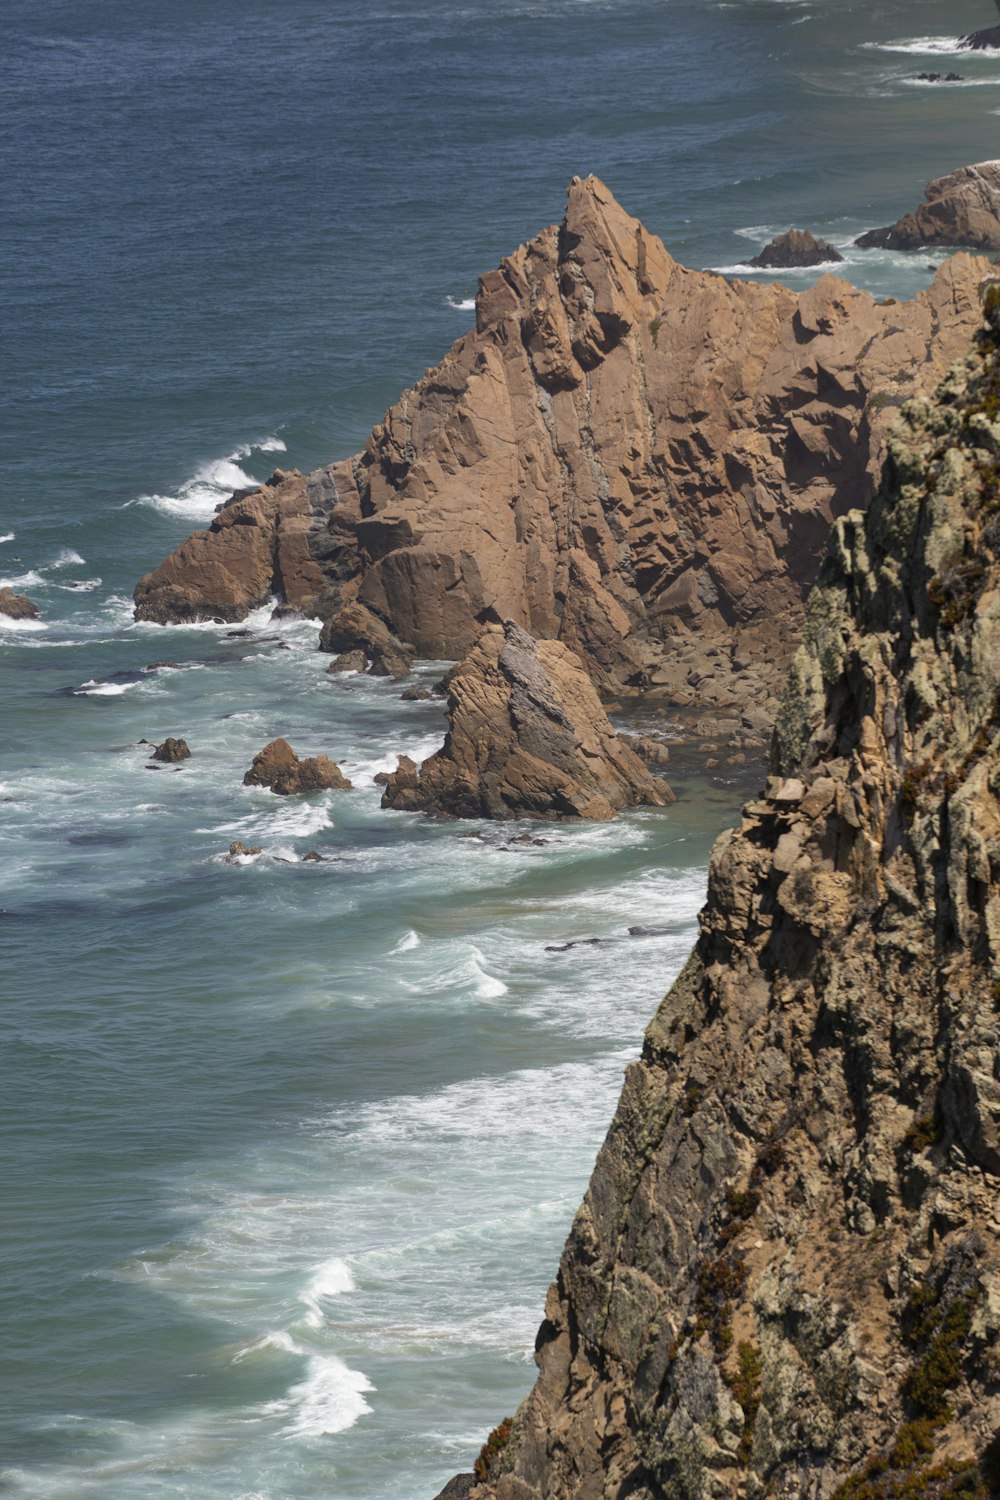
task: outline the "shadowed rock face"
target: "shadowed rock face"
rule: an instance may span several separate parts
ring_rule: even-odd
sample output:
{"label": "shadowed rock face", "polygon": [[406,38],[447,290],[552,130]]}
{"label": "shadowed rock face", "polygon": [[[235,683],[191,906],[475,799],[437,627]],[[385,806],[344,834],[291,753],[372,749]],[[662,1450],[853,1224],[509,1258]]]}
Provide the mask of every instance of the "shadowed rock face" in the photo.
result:
{"label": "shadowed rock face", "polygon": [[652,775],[629,744],[615,735],[580,659],[560,642],[536,640],[511,621],[502,628],[489,627],[449,680],[449,728],[444,747],[418,767],[404,756],[397,771],[388,778],[382,806],[466,818],[612,819],[621,808],[637,805],[664,806],[675,799],[666,783]]}
{"label": "shadowed rock face", "polygon": [[916,211],[903,217],[894,225],[870,231],[858,238],[856,244],[862,248],[880,248],[910,250],[940,246],[952,248],[962,247],[984,251],[1000,251],[1000,161],[988,161],[959,169],[927,184],[924,202]]}
{"label": "shadowed rock face", "polygon": [[[842,518],[806,614],[805,634],[781,704],[767,789],[715,847],[697,949],[650,1026],[570,1235],[537,1339],[538,1381],[475,1500],[691,1500],[736,1495],[919,1497],[995,1495],[1000,1421],[1000,1198],[1000,708],[1000,285],[986,296],[989,325],[973,355],[944,381],[934,399],[911,402],[894,433],[883,488],[869,511]],[[838,1488],[850,1476],[866,1475],[866,1488]]]}
{"label": "shadowed rock face", "polygon": [[[994,26],[976,32],[963,38],[960,44],[963,48],[974,50],[989,50],[1000,48],[1000,26]],[[1000,12],[1000,0],[998,0],[997,8]]]}
{"label": "shadowed rock face", "polygon": [[[682,268],[594,177],[572,181],[563,225],[546,229],[480,280],[475,327],[386,414],[359,455],[308,476],[278,474],[259,492],[236,500],[137,585],[137,615],[147,619],[236,618],[275,592],[323,619],[356,599],[420,656],[459,659],[488,624],[510,617],[537,636],[559,639],[582,657],[595,681],[606,692],[648,687],[682,703],[691,691],[676,642],[721,644],[727,659],[698,692],[706,711],[766,695],[796,642],[804,599],[833,517],[869,497],[890,412],[921,383],[932,383],[967,344],[975,324],[975,288],[987,267],[965,256],[949,261],[928,291],[906,304],[887,306],[829,276],[799,297],[781,286],[756,286]],[[754,682],[735,684],[726,663],[733,648],[754,665]]]}

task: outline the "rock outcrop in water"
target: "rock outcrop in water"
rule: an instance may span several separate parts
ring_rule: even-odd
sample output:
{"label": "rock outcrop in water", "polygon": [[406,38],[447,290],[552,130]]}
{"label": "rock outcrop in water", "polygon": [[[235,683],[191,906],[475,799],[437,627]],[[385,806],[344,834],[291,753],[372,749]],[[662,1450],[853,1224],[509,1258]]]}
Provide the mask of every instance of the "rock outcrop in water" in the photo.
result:
{"label": "rock outcrop in water", "polygon": [[286,740],[280,738],[271,742],[256,755],[252,765],[243,778],[243,785],[268,787],[278,795],[294,795],[299,793],[330,789],[343,790],[351,789],[352,784],[343,774],[335,762],[326,755],[300,759]]}
{"label": "rock outcrop in water", "polygon": [[538,641],[510,620],[502,627],[489,627],[449,680],[449,730],[443,748],[417,767],[406,757],[387,779],[382,806],[463,818],[611,819],[623,808],[638,805],[664,806],[674,799],[666,783],[652,774],[626,740],[615,735],[580,659],[559,641]]}
{"label": "rock outcrop in water", "polygon": [[951,248],[961,247],[990,252],[1000,250],[1000,161],[992,160],[961,168],[929,183],[926,188],[924,202],[912,213],[908,214],[891,226],[869,231],[856,240],[858,247],[910,250],[940,246]]}
{"label": "rock outcrop in water", "polygon": [[823,239],[815,237],[811,232],[792,229],[772,240],[749,264],[755,267],[781,269],[814,267],[822,264],[843,262],[844,258],[836,248]]}
{"label": "rock outcrop in water", "polygon": [[[961,39],[960,45],[963,49],[974,50],[991,50],[1000,48],[1000,26],[987,27]],[[997,8],[1000,12],[1000,0],[997,0]]]}
{"label": "rock outcrop in water", "polygon": [[781,705],[767,789],[714,849],[697,949],[648,1030],[567,1245],[537,1339],[538,1380],[505,1445],[494,1440],[475,1500],[684,1500],[767,1495],[845,1500],[985,1500],[1000,1488],[1000,712],[1000,284],[986,294],[988,325],[973,355],[946,378],[934,399],[911,402],[894,434],[883,487],[867,515],[853,511],[838,523]]}
{"label": "rock outcrop in water", "polygon": [[8,587],[2,587],[0,591],[0,614],[15,619],[36,619],[39,615],[39,610],[37,605],[27,597],[19,594]]}
{"label": "rock outcrop in water", "polygon": [[870,495],[891,413],[916,388],[932,384],[972,338],[982,262],[958,256],[910,303],[886,305],[830,276],[802,294],[680,267],[596,177],[571,182],[563,225],[547,229],[480,280],[475,327],[387,413],[360,454],[306,477],[279,474],[254,494],[233,501],[136,587],[136,614],[146,619],[238,618],[273,595],[326,620],[356,600],[420,657],[460,658],[487,624],[511,617],[538,637],[558,639],[582,657],[599,688],[610,693],[644,689],[715,714],[768,703],[799,634],[805,590],[813,580],[831,519]]}

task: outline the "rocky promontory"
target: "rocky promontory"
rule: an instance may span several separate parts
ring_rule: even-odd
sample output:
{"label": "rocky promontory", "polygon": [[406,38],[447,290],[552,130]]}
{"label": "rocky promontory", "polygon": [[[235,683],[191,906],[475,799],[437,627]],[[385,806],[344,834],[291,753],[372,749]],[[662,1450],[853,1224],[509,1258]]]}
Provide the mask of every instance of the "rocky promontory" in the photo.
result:
{"label": "rocky promontory", "polygon": [[717,716],[748,702],[768,707],[799,636],[804,594],[814,578],[830,522],[872,492],[889,419],[904,398],[933,383],[967,344],[976,322],[976,286],[988,267],[965,255],[948,261],[930,288],[908,303],[887,305],[829,275],[801,294],[684,268],[620,205],[597,177],[571,182],[564,221],[540,233],[480,280],[474,329],[388,411],[360,454],[306,476],[278,472],[254,494],[238,496],[136,587],[136,615],[150,620],[236,619],[274,595],[325,621],[356,602],[420,657],[459,659],[488,624],[511,618],[538,637],[557,639],[579,655],[605,694],[645,691]]}
{"label": "rocky promontory", "polygon": [[837,524],[781,705],[767,786],[713,852],[698,946],[649,1028],[571,1232],[536,1341],[537,1385],[513,1421],[498,1428],[480,1456],[474,1500],[700,1500],[769,1495],[826,1500],[989,1500],[1000,1482],[1000,763],[1000,283],[986,291],[987,325],[972,356],[945,379],[934,398],[910,402],[893,436],[883,487],[867,514],[853,510]]}
{"label": "rocky promontory", "polygon": [[988,252],[1000,251],[1000,161],[992,160],[961,168],[930,182],[925,189],[924,203],[891,226],[866,232],[855,241],[859,247],[910,250],[934,247],[965,248]]}
{"label": "rocky promontory", "polygon": [[449,730],[443,747],[418,767],[403,757],[398,770],[388,777],[381,805],[391,808],[465,818],[611,819],[623,808],[638,805],[663,806],[674,800],[667,783],[651,773],[626,739],[616,736],[580,659],[559,641],[538,641],[510,620],[502,628],[489,626],[449,680]]}

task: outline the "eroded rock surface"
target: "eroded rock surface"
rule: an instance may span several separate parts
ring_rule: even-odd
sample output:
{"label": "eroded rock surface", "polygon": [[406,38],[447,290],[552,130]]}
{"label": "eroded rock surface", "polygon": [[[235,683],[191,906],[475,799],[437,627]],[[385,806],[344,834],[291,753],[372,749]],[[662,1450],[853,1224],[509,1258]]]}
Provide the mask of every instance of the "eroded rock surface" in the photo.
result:
{"label": "eroded rock surface", "polygon": [[962,247],[983,251],[1000,251],[1000,161],[992,160],[961,168],[929,183],[925,190],[925,199],[918,209],[888,227],[867,232],[855,241],[862,248],[884,248],[896,250],[913,250],[938,246],[953,248]]}
{"label": "eroded rock surface", "polygon": [[975,353],[943,382],[935,399],[909,403],[894,436],[883,489],[867,515],[852,511],[837,525],[781,706],[767,788],[714,850],[696,952],[652,1022],[576,1218],[537,1339],[538,1380],[475,1500],[708,1500],[712,1497],[976,1497],[995,1495],[1000,1459],[1000,982],[1000,287],[986,293],[990,323]]}
{"label": "eroded rock surface", "polygon": [[[652,691],[680,703],[691,701],[693,671],[703,711],[724,712],[776,693],[801,627],[802,607],[833,518],[870,497],[892,412],[917,388],[932,385],[967,345],[976,323],[976,288],[987,266],[965,255],[952,258],[913,302],[888,306],[826,275],[803,294],[685,269],[592,177],[571,182],[563,225],[547,229],[480,279],[475,328],[389,410],[360,454],[305,477],[278,475],[260,491],[232,502],[137,586],[137,613],[147,619],[238,618],[273,593],[326,620],[356,600],[420,657],[459,659],[486,625],[510,617],[537,636],[558,639],[580,655],[604,692]],[[733,660],[751,664],[738,681]],[[682,647],[698,655],[692,670]]]}
{"label": "eroded rock surface", "polygon": [[815,237],[811,232],[792,229],[774,238],[749,264],[761,268],[806,268],[828,263],[840,263],[845,259],[836,248],[823,239]]}
{"label": "eroded rock surface", "polygon": [[325,755],[300,759],[286,740],[280,738],[271,742],[255,756],[252,766],[244,775],[243,784],[249,786],[266,786],[279,795],[288,795],[330,789],[351,789],[351,783],[332,759]]}
{"label": "eroded rock surface", "polygon": [[616,736],[579,657],[557,641],[538,641],[511,621],[502,627],[489,627],[449,681],[449,730],[443,748],[417,768],[411,759],[401,756],[398,770],[387,778],[382,806],[463,818],[578,818],[608,820],[623,808],[636,805],[666,806],[674,797],[666,783],[652,775],[625,739]]}
{"label": "eroded rock surface", "polygon": [[151,759],[158,762],[170,764],[175,764],[190,758],[191,753],[187,742],[182,738],[168,736],[165,740],[156,746],[152,752]]}
{"label": "eroded rock surface", "polygon": [[26,596],[18,594],[8,587],[2,587],[0,591],[0,613],[10,618],[17,619],[36,619],[39,615],[38,606]]}

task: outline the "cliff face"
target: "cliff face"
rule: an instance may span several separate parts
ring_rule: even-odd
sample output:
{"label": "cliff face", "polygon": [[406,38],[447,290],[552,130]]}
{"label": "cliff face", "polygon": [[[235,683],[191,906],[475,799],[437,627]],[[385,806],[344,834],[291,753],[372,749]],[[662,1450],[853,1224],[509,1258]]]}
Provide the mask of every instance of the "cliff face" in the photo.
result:
{"label": "cliff face", "polygon": [[537,1341],[538,1380],[506,1445],[496,1439],[477,1500],[540,1500],[778,1495],[827,1497],[982,1496],[1000,1491],[1000,1021],[1000,287],[986,293],[988,324],[973,355],[946,378],[933,399],[910,402],[893,436],[883,486],[869,511],[843,517],[807,609],[805,633],[781,704],[766,795],[746,807],[741,826],[716,844],[697,949],[651,1025],[571,1232]]}
{"label": "cliff face", "polygon": [[[487,624],[511,618],[537,636],[559,639],[583,656],[597,684],[610,691],[651,686],[683,703],[693,692],[713,707],[756,696],[790,655],[830,521],[870,495],[889,417],[905,396],[933,383],[967,345],[975,324],[975,290],[986,263],[961,255],[944,266],[930,289],[909,303],[885,305],[829,276],[803,295],[682,268],[594,177],[571,183],[565,220],[522,247],[480,282],[475,329],[388,412],[361,454],[309,476],[279,474],[255,496],[238,500],[137,585],[137,615],[146,619],[235,618],[276,592],[324,617],[356,597],[422,656],[460,658]],[[697,641],[698,666],[679,648]]]}

